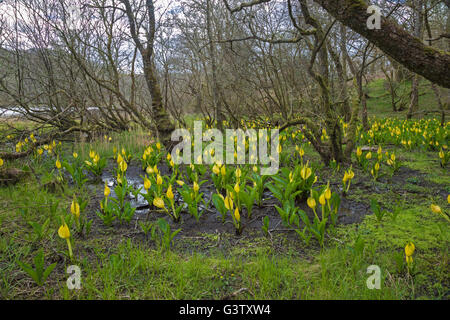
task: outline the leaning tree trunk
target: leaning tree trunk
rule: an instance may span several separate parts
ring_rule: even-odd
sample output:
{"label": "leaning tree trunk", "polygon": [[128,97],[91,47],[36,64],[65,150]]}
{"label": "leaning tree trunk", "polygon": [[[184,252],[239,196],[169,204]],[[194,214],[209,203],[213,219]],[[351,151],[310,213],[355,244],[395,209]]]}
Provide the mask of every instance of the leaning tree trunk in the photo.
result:
{"label": "leaning tree trunk", "polygon": [[381,30],[369,30],[367,27],[367,21],[370,16],[367,12],[368,5],[363,0],[313,0],[319,4],[333,16],[342,23],[363,36],[373,43],[384,52],[399,62],[410,70],[443,87],[450,88],[450,72],[447,71],[450,64],[450,54],[433,48],[424,44],[424,43],[404,30],[391,19],[381,18]]}

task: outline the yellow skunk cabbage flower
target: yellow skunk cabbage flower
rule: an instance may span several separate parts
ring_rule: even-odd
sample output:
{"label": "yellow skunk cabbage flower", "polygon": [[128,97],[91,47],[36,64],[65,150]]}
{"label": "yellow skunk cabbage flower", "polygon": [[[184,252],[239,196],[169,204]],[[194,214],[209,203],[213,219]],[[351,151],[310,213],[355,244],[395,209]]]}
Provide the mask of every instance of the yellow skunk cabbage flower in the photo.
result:
{"label": "yellow skunk cabbage flower", "polygon": [[89,155],[92,160],[94,158],[96,154],[94,150],[90,150]]}
{"label": "yellow skunk cabbage flower", "polygon": [[447,201],[450,205],[450,193],[447,197]]}
{"label": "yellow skunk cabbage flower", "polygon": [[315,199],[311,197],[309,199],[308,197],[307,204],[311,209],[315,210],[317,204],[316,203]]}
{"label": "yellow skunk cabbage flower", "polygon": [[75,152],[74,151],[73,156],[76,160],[78,158],[78,154]]}
{"label": "yellow skunk cabbage flower", "polygon": [[161,149],[161,144],[159,142],[156,144],[156,148],[158,149],[159,152]]}
{"label": "yellow skunk cabbage flower", "polygon": [[300,174],[303,180],[306,180],[311,176],[312,172],[311,168],[310,168],[306,166],[302,168]]}
{"label": "yellow skunk cabbage flower", "polygon": [[124,160],[121,154],[118,154],[117,161],[118,165],[119,164],[124,161]]}
{"label": "yellow skunk cabbage flower", "polygon": [[303,157],[305,153],[304,149],[302,148],[300,148],[299,153],[300,156]]}
{"label": "yellow skunk cabbage flower", "polygon": [[170,153],[168,153],[167,156],[167,161],[171,161],[172,158]]}
{"label": "yellow skunk cabbage flower", "polygon": [[144,179],[144,188],[147,192],[150,188],[151,186],[151,181],[146,177]]}
{"label": "yellow skunk cabbage flower", "polygon": [[77,203],[75,196],[71,204],[71,213],[77,217],[78,219],[80,215],[80,206],[78,202]]}
{"label": "yellow skunk cabbage flower", "polygon": [[60,238],[65,239],[69,239],[70,237],[70,231],[67,225],[67,224],[63,223],[65,224],[61,226],[60,227],[58,230],[58,234]]}
{"label": "yellow skunk cabbage flower", "polygon": [[43,154],[44,150],[41,148],[40,147],[37,151],[40,156]]}
{"label": "yellow skunk cabbage flower", "polygon": [[153,168],[149,166],[148,168],[147,166],[146,172],[149,176],[150,175],[154,173],[154,172]]}
{"label": "yellow skunk cabbage flower", "polygon": [[405,252],[406,256],[412,256],[415,250],[415,247],[413,243],[412,242],[408,242],[405,247]]}
{"label": "yellow skunk cabbage flower", "polygon": [[233,209],[233,203],[232,199],[228,196],[224,199],[224,204],[227,210],[232,211]]}
{"label": "yellow skunk cabbage flower", "polygon": [[362,156],[362,151],[361,147],[358,147],[356,153],[358,158]]}
{"label": "yellow skunk cabbage flower", "polygon": [[431,209],[433,213],[441,214],[442,213],[442,209],[437,205],[431,204]]}
{"label": "yellow skunk cabbage flower", "polygon": [[0,158],[0,167],[2,167],[4,163],[4,160]]}
{"label": "yellow skunk cabbage flower", "polygon": [[239,222],[241,218],[240,215],[238,208],[236,207],[234,214],[235,219]]}
{"label": "yellow skunk cabbage flower", "polygon": [[172,189],[172,185],[169,185],[169,187],[166,193],[167,198],[171,201],[173,201],[174,197],[174,195]]}
{"label": "yellow skunk cabbage flower", "polygon": [[57,159],[55,164],[56,164],[57,169],[61,169],[61,163],[59,159],[60,158]]}
{"label": "yellow skunk cabbage flower", "polygon": [[215,164],[212,169],[213,173],[217,175],[221,174],[220,173],[220,169],[217,164]]}
{"label": "yellow skunk cabbage flower", "polygon": [[119,168],[122,173],[125,173],[127,169],[127,164],[124,160],[120,162],[119,167]]}
{"label": "yellow skunk cabbage flower", "polygon": [[406,256],[406,261],[408,265],[411,265],[413,261],[413,260],[412,256]]}
{"label": "yellow skunk cabbage flower", "polygon": [[179,186],[183,186],[185,183],[183,181],[179,180],[176,181]]}
{"label": "yellow skunk cabbage flower", "polygon": [[197,182],[194,182],[193,187],[194,192],[197,193],[199,190],[199,186]]}
{"label": "yellow skunk cabbage flower", "polygon": [[158,186],[162,185],[163,181],[162,177],[158,174],[157,177],[156,181]]}
{"label": "yellow skunk cabbage flower", "polygon": [[73,255],[70,240],[70,235],[71,237],[70,231],[67,225],[63,219],[63,226],[62,224],[58,230],[58,233],[59,237],[66,240],[68,246],[69,256],[71,259]]}
{"label": "yellow skunk cabbage flower", "polygon": [[105,197],[109,197],[109,196],[111,192],[111,190],[105,182],[104,195]]}
{"label": "yellow skunk cabbage flower", "polygon": [[350,169],[348,172],[348,174],[351,181],[353,179],[355,175],[353,171]]}
{"label": "yellow skunk cabbage flower", "polygon": [[332,195],[331,189],[329,187],[329,185],[328,185],[324,193],[326,200],[330,200]]}
{"label": "yellow skunk cabbage flower", "polygon": [[158,197],[153,200],[153,205],[158,208],[163,209],[165,209],[165,205],[163,199],[159,197]]}
{"label": "yellow skunk cabbage flower", "polygon": [[322,193],[319,198],[319,202],[323,207],[326,203],[326,200],[325,195],[326,194]]}
{"label": "yellow skunk cabbage flower", "polygon": [[224,164],[221,168],[221,174],[222,176],[226,176],[226,168]]}
{"label": "yellow skunk cabbage flower", "polygon": [[344,175],[343,182],[346,183],[350,180],[352,180],[354,176],[354,172],[350,170],[348,171],[346,171]]}
{"label": "yellow skunk cabbage flower", "polygon": [[237,178],[239,179],[241,177],[242,173],[240,168],[237,168],[235,173]]}
{"label": "yellow skunk cabbage flower", "polygon": [[369,160],[372,158],[372,153],[370,152],[366,155],[366,159]]}
{"label": "yellow skunk cabbage flower", "polygon": [[238,195],[240,191],[240,187],[238,183],[236,183],[236,185],[234,186],[234,190]]}

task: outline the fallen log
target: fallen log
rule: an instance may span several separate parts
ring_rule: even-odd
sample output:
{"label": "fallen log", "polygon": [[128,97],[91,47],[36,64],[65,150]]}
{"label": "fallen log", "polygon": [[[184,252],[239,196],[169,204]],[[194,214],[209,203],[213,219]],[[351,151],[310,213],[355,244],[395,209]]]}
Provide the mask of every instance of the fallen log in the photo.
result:
{"label": "fallen log", "polygon": [[29,172],[25,172],[25,171],[14,168],[5,168],[7,169],[0,170],[0,185],[14,185],[16,184],[22,179],[29,175]]}

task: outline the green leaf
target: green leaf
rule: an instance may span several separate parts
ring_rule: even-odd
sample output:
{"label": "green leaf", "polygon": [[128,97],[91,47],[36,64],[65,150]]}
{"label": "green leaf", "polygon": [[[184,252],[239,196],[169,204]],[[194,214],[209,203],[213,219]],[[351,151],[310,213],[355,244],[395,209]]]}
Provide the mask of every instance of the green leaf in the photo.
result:
{"label": "green leaf", "polygon": [[48,267],[47,267],[42,276],[42,282],[44,283],[47,279],[50,274],[56,266],[57,264],[58,263],[54,263],[52,264]]}
{"label": "green leaf", "polygon": [[380,207],[378,203],[375,199],[371,199],[371,201],[370,205],[373,212],[377,215],[378,215],[380,211]]}

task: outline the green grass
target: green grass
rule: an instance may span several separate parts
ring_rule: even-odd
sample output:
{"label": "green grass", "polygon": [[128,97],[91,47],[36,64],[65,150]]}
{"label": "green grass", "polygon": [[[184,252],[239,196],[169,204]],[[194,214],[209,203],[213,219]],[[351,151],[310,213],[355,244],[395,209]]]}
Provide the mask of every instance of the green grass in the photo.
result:
{"label": "green grass", "polygon": [[[331,248],[317,255],[311,262],[301,257],[288,253],[280,257],[262,248],[257,250],[252,255],[242,256],[234,255],[226,257],[218,254],[211,256],[196,253],[189,255],[173,252],[163,253],[156,251],[149,251],[128,241],[118,246],[117,251],[112,257],[120,257],[117,261],[110,257],[102,266],[98,265],[93,269],[88,265],[82,267],[87,270],[88,277],[84,279],[86,288],[79,292],[70,292],[63,288],[61,293],[66,298],[89,299],[206,299],[221,299],[242,288],[247,289],[238,297],[242,299],[383,299],[408,298],[409,284],[403,283],[396,287],[387,286],[375,291],[367,289],[365,282],[367,277],[364,271],[368,264],[359,260],[352,263],[357,265],[354,272],[349,272],[349,263],[352,259],[351,253],[340,248]],[[383,256],[377,262],[388,262],[389,257]]]}
{"label": "green grass", "polygon": [[[409,103],[406,104],[406,109],[400,112],[395,112],[392,110],[391,97],[385,86],[385,80],[381,78],[368,83],[367,92],[370,98],[367,100],[369,116],[375,116],[379,118],[396,117],[405,118],[408,111]],[[421,80],[419,87],[419,110],[423,111],[428,110],[435,110],[439,109],[435,95],[431,88],[429,81]],[[406,93],[406,101],[409,101],[409,95],[411,88],[411,81],[407,81],[399,85],[398,91],[399,95]],[[430,114],[425,117],[439,117],[439,114]]]}

